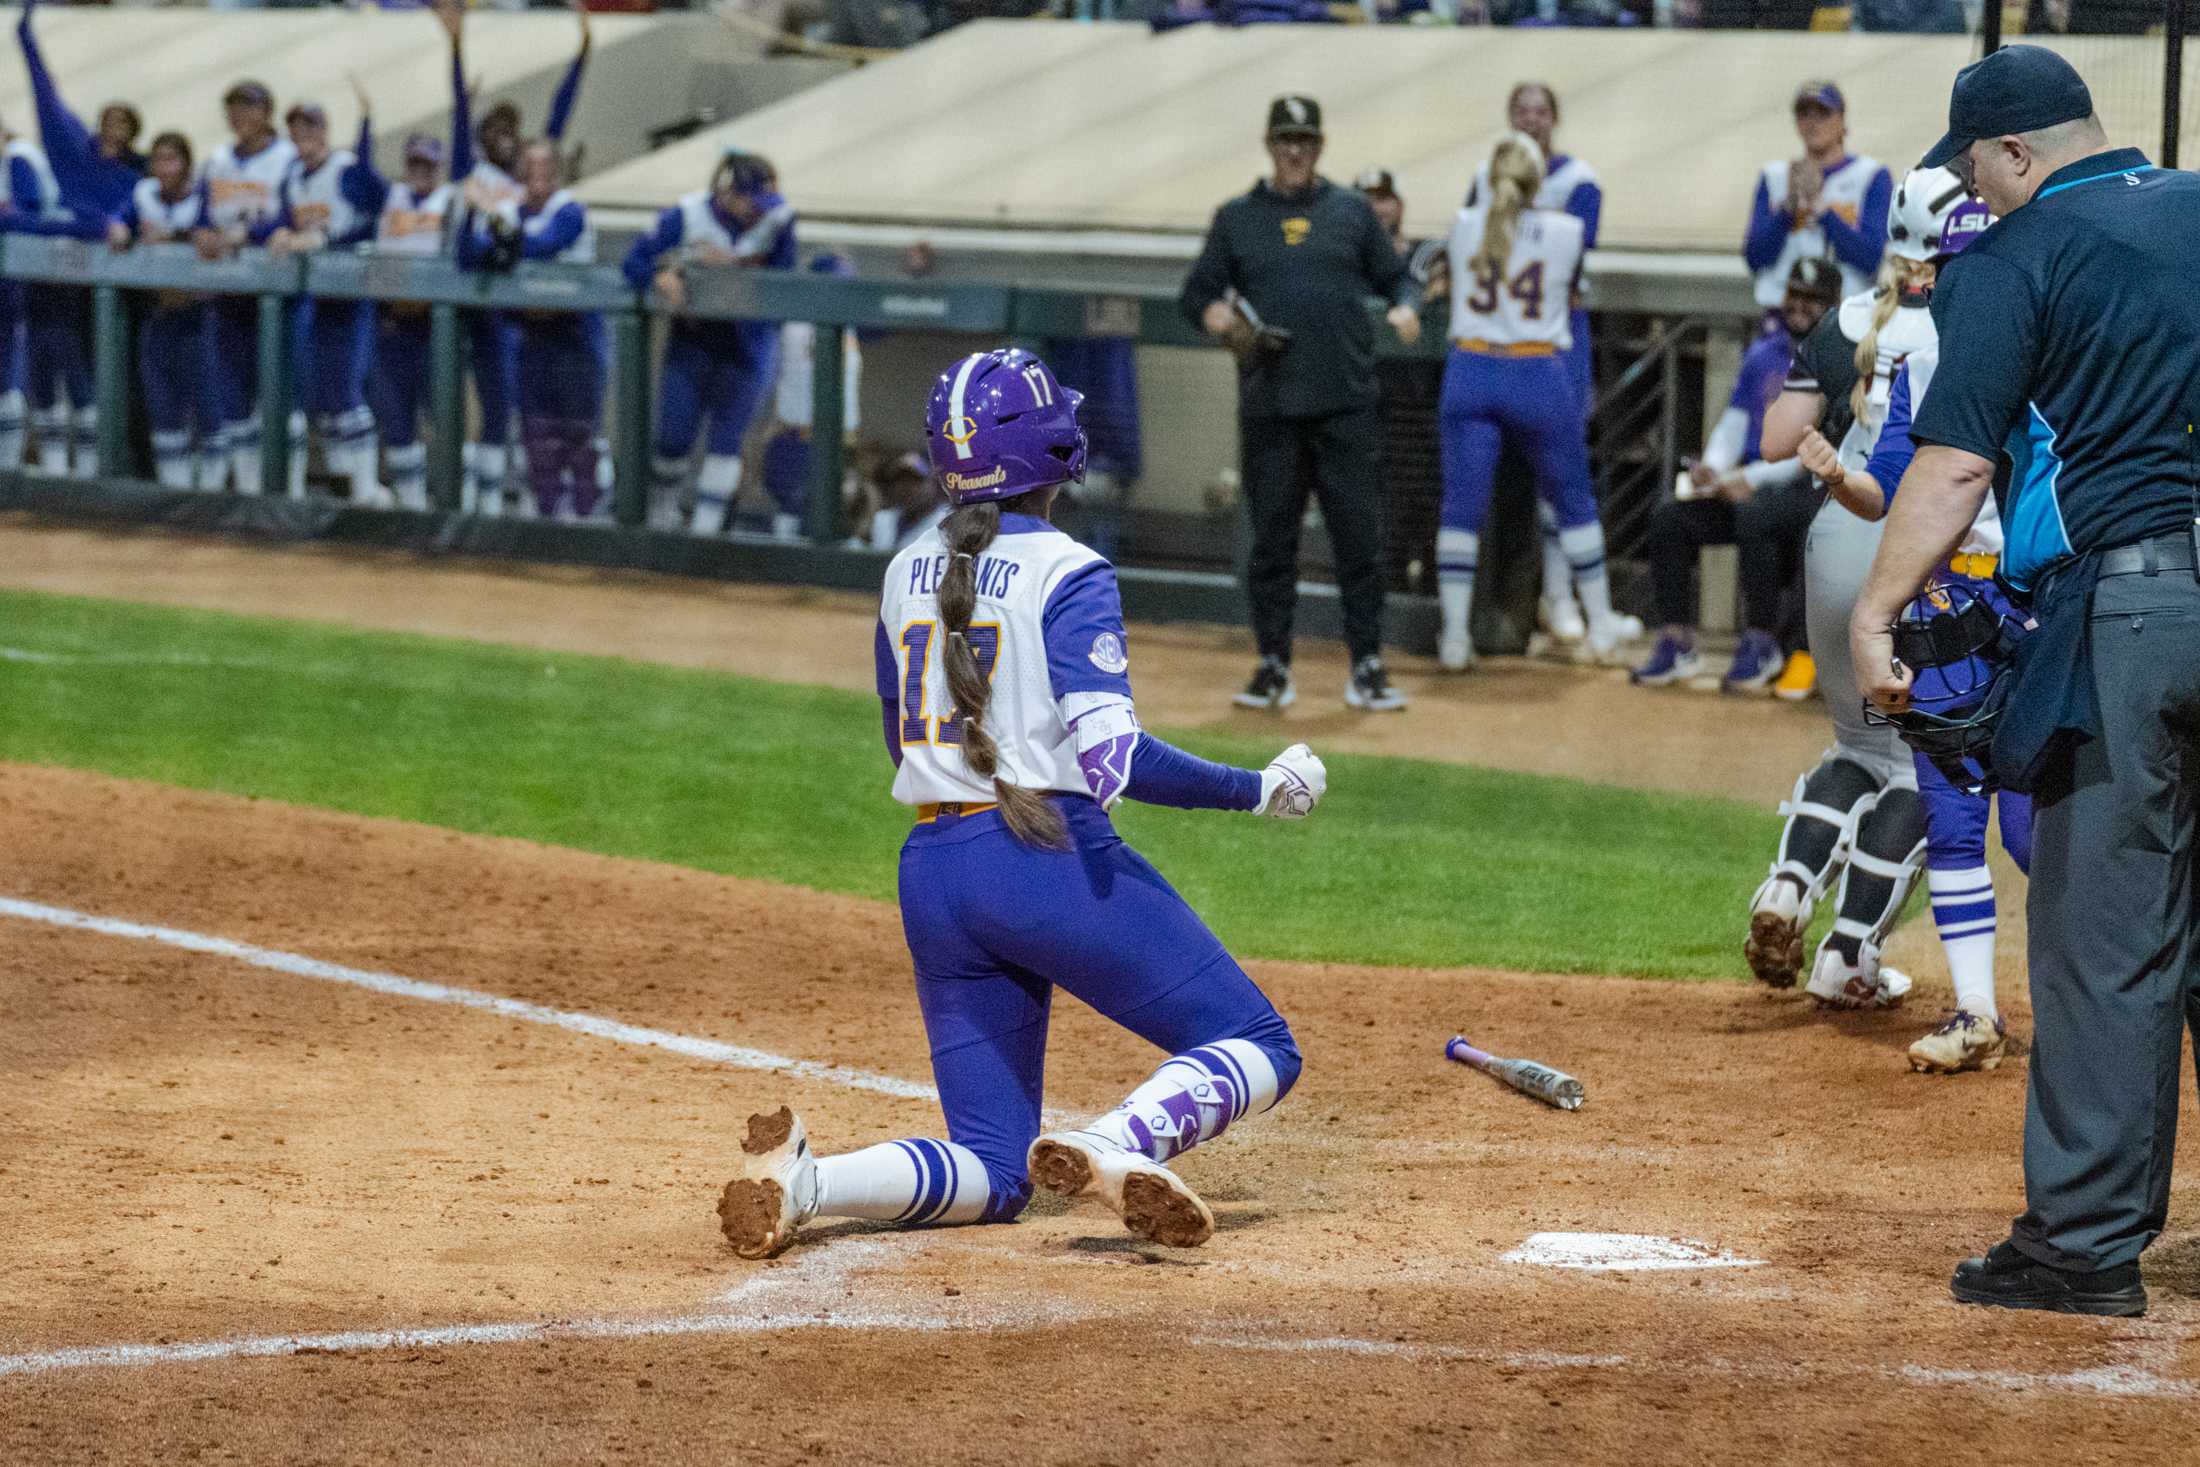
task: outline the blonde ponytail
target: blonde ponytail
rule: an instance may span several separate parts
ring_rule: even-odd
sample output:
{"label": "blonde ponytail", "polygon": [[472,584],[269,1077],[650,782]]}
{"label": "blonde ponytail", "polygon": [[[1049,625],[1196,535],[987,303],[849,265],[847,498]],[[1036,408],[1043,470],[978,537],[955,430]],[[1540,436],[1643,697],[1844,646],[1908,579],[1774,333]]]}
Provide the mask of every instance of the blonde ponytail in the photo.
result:
{"label": "blonde ponytail", "polygon": [[1871,390],[1875,383],[1880,335],[1900,308],[1903,296],[1929,286],[1937,274],[1934,265],[1928,262],[1910,260],[1890,253],[1883,259],[1874,296],[1873,311],[1867,328],[1857,345],[1854,360],[1857,378],[1850,400],[1852,412],[1857,419],[1864,420]]}
{"label": "blonde ponytail", "polygon": [[1531,205],[1545,178],[1545,164],[1540,147],[1525,134],[1513,133],[1501,140],[1493,151],[1489,164],[1491,200],[1480,245],[1470,263],[1478,277],[1501,277],[1510,259],[1519,218]]}

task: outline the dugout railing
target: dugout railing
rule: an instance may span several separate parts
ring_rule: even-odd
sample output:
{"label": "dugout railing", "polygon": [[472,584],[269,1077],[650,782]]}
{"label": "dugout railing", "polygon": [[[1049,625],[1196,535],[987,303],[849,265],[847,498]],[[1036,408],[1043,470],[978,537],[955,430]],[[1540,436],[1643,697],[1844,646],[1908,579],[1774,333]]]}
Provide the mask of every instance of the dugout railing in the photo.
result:
{"label": "dugout railing", "polygon": [[[673,311],[629,287],[614,266],[525,265],[506,274],[462,270],[446,259],[412,259],[361,252],[276,257],[257,250],[210,263],[182,244],[114,251],[102,243],[13,234],[0,237],[0,278],[87,287],[91,295],[101,491],[16,475],[8,503],[114,514],[126,498],[137,513],[184,523],[275,526],[355,540],[789,582],[850,586],[875,582],[878,552],[844,548],[843,330],[927,333],[1028,344],[1074,337],[1111,337],[1149,346],[1220,350],[1181,318],[1173,292],[969,282],[916,282],[763,271],[694,270],[682,316],[816,323],[805,545],[763,544],[739,535],[712,542],[646,530],[651,464],[654,328]],[[606,423],[614,472],[611,526],[484,520],[462,514],[468,398],[463,321],[468,310],[599,312],[610,344]],[[293,443],[283,429],[298,399],[291,327],[296,303],[307,297],[425,303],[431,320],[428,494],[433,515],[351,509],[341,500],[316,496],[301,506],[282,501]],[[273,491],[265,500],[149,489],[143,482],[133,440],[133,294],[168,291],[256,299],[263,480]],[[1754,315],[1738,269],[1684,271],[1651,287],[1648,261],[1616,256],[1598,291],[1624,312],[1658,303],[1722,320],[1738,343]],[[1210,542],[1204,569],[1124,568],[1144,615],[1229,620],[1241,613],[1229,545]],[[1447,348],[1440,309],[1411,348],[1377,320],[1378,355],[1437,372]],[[1671,461],[1675,424],[1700,420],[1702,405],[1674,400],[1668,384],[1657,459]],[[1428,610],[1419,596],[1401,595],[1397,621],[1412,644]],[[1333,621],[1329,588],[1314,586],[1309,631]]]}

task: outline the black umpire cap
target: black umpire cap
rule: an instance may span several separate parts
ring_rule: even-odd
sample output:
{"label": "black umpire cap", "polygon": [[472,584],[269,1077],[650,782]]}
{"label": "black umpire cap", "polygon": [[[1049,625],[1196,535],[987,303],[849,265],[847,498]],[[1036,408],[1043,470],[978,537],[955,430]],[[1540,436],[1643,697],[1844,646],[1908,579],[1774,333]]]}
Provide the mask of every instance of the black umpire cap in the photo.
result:
{"label": "black umpire cap", "polygon": [[2036,45],[2010,45],[1959,71],[1951,93],[1948,133],[1925,154],[1919,167],[1946,167],[1979,139],[2026,133],[2091,116],[2095,108],[2088,88],[2074,67],[2058,53]]}
{"label": "black umpire cap", "polygon": [[1270,104],[1265,135],[1271,138],[1292,136],[1320,138],[1322,134],[1321,113],[1319,103],[1305,95],[1290,94],[1278,97]]}

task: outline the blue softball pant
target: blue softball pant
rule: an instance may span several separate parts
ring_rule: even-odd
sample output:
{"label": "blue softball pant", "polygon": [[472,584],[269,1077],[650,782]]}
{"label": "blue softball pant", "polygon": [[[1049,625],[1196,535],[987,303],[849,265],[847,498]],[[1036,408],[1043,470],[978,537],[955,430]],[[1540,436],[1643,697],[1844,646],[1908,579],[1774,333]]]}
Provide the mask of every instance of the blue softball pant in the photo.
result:
{"label": "blue softball pant", "polygon": [[520,325],[507,312],[475,311],[466,314],[468,360],[479,411],[479,442],[500,446],[510,442],[513,415],[518,402],[518,366],[521,348]]}
{"label": "blue softball pant", "polygon": [[686,459],[708,418],[707,454],[738,455],[762,397],[776,381],[780,354],[780,326],[773,322],[726,323],[732,330],[679,322],[670,330],[660,376],[656,456],[661,459]]}
{"label": "blue softball pant", "polygon": [[212,347],[222,417],[225,424],[244,424],[254,419],[258,411],[258,300],[253,297],[219,297],[209,306]]}
{"label": "blue softball pant", "polygon": [[1440,526],[1480,535],[1488,518],[1500,456],[1509,445],[1528,459],[1541,495],[1552,507],[1562,530],[1595,523],[1597,512],[1580,401],[1565,359],[1557,354],[1507,357],[1454,348],[1447,361],[1439,404],[1440,455],[1443,485]]}
{"label": "blue softball pant", "polygon": [[430,409],[430,319],[425,307],[409,307],[403,303],[382,308],[376,335],[370,399],[384,445],[394,449],[409,448],[420,441],[420,422]]}
{"label": "blue softball pant", "polygon": [[1055,797],[1068,827],[1070,850],[1036,850],[1011,835],[997,810],[918,824],[900,852],[899,902],[948,1136],[983,1160],[993,1189],[984,1220],[1001,1221],[1019,1213],[1031,1195],[1026,1160],[1030,1144],[1040,1134],[1045,1051],[1053,989],[1057,986],[1170,1055],[1234,1037],[1257,1044],[1275,1065],[1280,1100],[1301,1070],[1301,1057],[1286,1022],[1220,942],[1153,866],[1118,837],[1106,813],[1089,798]]}
{"label": "blue softball pant", "polygon": [[298,406],[315,418],[329,418],[365,407],[367,386],[374,358],[375,334],[374,308],[372,302],[307,298],[300,301],[293,320],[295,373],[301,399]]}
{"label": "blue softball pant", "polygon": [[155,307],[146,313],[139,330],[139,378],[150,426],[155,434],[189,434],[196,428],[201,446],[211,447],[223,421],[223,401],[214,367],[211,308],[204,302],[196,302],[168,308]]}
{"label": "blue softball pant", "polygon": [[68,405],[80,410],[94,406],[89,314],[91,293],[84,286],[34,285],[25,287],[27,393],[32,409],[43,412]]}

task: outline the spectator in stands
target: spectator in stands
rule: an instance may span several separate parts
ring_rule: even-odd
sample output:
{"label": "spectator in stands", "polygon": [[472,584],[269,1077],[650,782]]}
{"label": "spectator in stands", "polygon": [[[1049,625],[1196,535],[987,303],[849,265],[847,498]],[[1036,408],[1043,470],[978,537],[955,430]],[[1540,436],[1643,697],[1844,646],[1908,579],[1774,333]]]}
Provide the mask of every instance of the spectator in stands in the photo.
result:
{"label": "spectator in stands", "polygon": [[1410,240],[1404,232],[1405,204],[1397,190],[1394,176],[1388,168],[1377,167],[1364,170],[1355,180],[1355,188],[1366,198],[1392,247],[1407,264],[1408,271],[1427,299],[1448,291],[1448,266],[1443,239]]}
{"label": "spectator in stands", "polygon": [[[180,291],[151,292],[139,314],[138,355],[139,381],[150,424],[156,479],[166,488],[220,492],[228,469],[221,450],[222,404],[211,359],[209,299]],[[207,197],[195,180],[192,147],[182,134],[169,131],[154,138],[149,158],[150,177],[142,179],[109,225],[109,244],[120,252],[138,243],[155,244],[186,241],[206,222]]]}
{"label": "spectator in stands", "polygon": [[[376,330],[373,302],[308,297],[298,306],[296,379],[302,412],[293,418],[291,474],[294,482],[303,482],[303,418],[309,415],[321,437],[328,468],[348,480],[353,504],[383,509],[397,503],[391,491],[380,484],[374,417],[366,398]],[[293,104],[284,118],[297,156],[281,187],[279,213],[264,242],[277,256],[356,248],[374,237],[391,187],[374,167],[370,99],[354,82],[362,119],[355,150],[333,149],[327,113],[317,102]],[[408,508],[426,508],[424,496]]]}
{"label": "spectator in stands", "polygon": [[1853,28],[1860,31],[1953,34],[1963,34],[1969,29],[1963,0],[1851,0]]}
{"label": "spectator in stands", "polygon": [[[1555,130],[1560,120],[1560,103],[1549,84],[1533,80],[1516,83],[1507,97],[1507,123],[1512,129],[1533,139],[1542,150],[1548,170],[1531,207],[1562,211],[1582,221],[1585,249],[1595,249],[1601,217],[1602,188],[1592,167],[1582,159],[1555,151]],[[1549,500],[1539,496],[1536,510],[1542,553],[1542,586],[1537,619],[1541,630],[1565,646],[1579,645],[1588,633],[1587,621],[1574,590],[1572,567],[1562,545],[1558,520]],[[1585,421],[1595,405],[1595,391],[1589,315],[1579,282],[1571,288],[1569,323],[1572,343],[1565,353],[1566,377],[1574,385]],[[1478,168],[1466,202],[1472,207],[1488,188],[1486,161]],[[1640,625],[1624,625],[1626,641],[1642,634]]]}
{"label": "spectator in stands", "polygon": [[[524,312],[518,319],[517,402],[536,512],[542,517],[586,518],[593,513],[601,493],[597,439],[603,405],[607,351],[603,321],[597,312],[543,311]],[[526,144],[516,161],[520,198],[491,212],[471,209],[457,239],[460,266],[486,270],[507,269],[522,261],[593,263],[596,237],[583,205],[561,186],[562,167],[556,143],[545,137]]]}
{"label": "spectator in stands", "polygon": [[[421,419],[429,413],[431,313],[425,301],[391,301],[380,306],[370,393],[392,489],[401,504],[416,508],[426,504],[426,446],[420,436]],[[391,186],[377,221],[374,248],[378,254],[418,258],[442,255],[456,204],[456,188],[444,179],[445,146],[434,137],[416,133],[405,141],[403,176]]]}
{"label": "spectator in stands", "polygon": [[1323,0],[1175,0],[1174,7],[1157,12],[1150,23],[1155,31],[1165,31],[1198,24],[1237,26],[1273,23],[1332,23],[1334,18]]}
{"label": "spectator in stands", "polygon": [[1721,685],[1728,691],[1753,693],[1767,689],[1782,675],[1784,659],[1780,636],[1800,567],[1802,542],[1821,498],[1796,457],[1768,464],[1758,456],[1765,413],[1780,394],[1798,344],[1841,299],[1839,270],[1818,257],[1795,261],[1779,314],[1780,328],[1762,333],[1745,353],[1730,402],[1716,425],[1701,460],[1688,468],[1686,495],[1664,501],[1653,514],[1647,543],[1660,627],[1650,658],[1631,675],[1639,686],[1659,686],[1694,678],[1703,670],[1697,647],[1695,573],[1702,546],[1737,545],[1745,629]]}
{"label": "spectator in stands", "polygon": [[[463,63],[464,0],[436,0],[435,11],[450,38],[453,98],[452,178],[470,207],[491,214],[516,203],[522,191],[514,176],[523,135],[521,110],[507,100],[493,105],[475,130],[471,117],[472,99]],[[469,311],[466,316],[470,365],[479,409],[477,442],[468,446],[467,461],[472,500],[477,513],[493,516],[503,512],[517,379],[518,328],[500,311]],[[592,34],[586,9],[579,11],[580,46],[554,96],[544,136],[555,145],[562,140],[578,100],[583,75],[592,51]]]}
{"label": "spectator in stands", "polygon": [[[213,260],[233,253],[278,215],[281,187],[296,157],[295,147],[274,130],[274,95],[257,81],[239,81],[224,94],[224,110],[234,140],[217,148],[204,167],[202,183],[209,200],[194,241],[202,256]],[[223,438],[235,487],[241,495],[262,493],[261,423],[258,405],[258,306],[251,296],[219,297],[211,307],[214,364],[221,388],[224,418]]]}
{"label": "spectator in stands", "polygon": [[1805,82],[1795,96],[1792,113],[1804,150],[1802,157],[1766,163],[1758,183],[1744,247],[1745,260],[1755,276],[1757,303],[1768,309],[1780,306],[1794,262],[1804,257],[1831,257],[1842,270],[1845,296],[1872,288],[1884,247],[1893,183],[1889,170],[1872,158],[1847,153],[1845,100],[1831,81]]}
{"label": "spectator in stands", "polygon": [[[775,394],[775,415],[779,424],[765,445],[762,457],[762,480],[775,508],[775,530],[784,539],[795,539],[801,534],[809,502],[816,380],[815,356],[818,326],[806,321],[787,321],[780,329],[779,378]],[[844,448],[852,445],[860,424],[861,349],[856,330],[842,332],[842,435]],[[854,261],[839,251],[825,251],[808,262],[810,273],[847,280],[855,275]]]}
{"label": "spectator in stands", "polygon": [[[710,426],[689,530],[699,536],[720,536],[741,483],[743,446],[753,415],[778,374],[780,323],[754,320],[700,320],[676,313],[667,336],[660,386],[651,519],[667,529],[677,524],[678,504],[687,465],[706,417]],[[734,150],[721,157],[707,189],[690,193],[660,215],[654,229],[634,242],[621,267],[635,289],[653,289],[659,303],[678,313],[688,300],[688,272],[699,269],[744,268],[792,269],[798,260],[794,208],[780,193],[773,166],[760,155]],[[782,514],[775,527],[782,539],[800,538],[801,517]]]}
{"label": "spectator in stands", "polygon": [[143,123],[135,108],[124,102],[109,102],[100,111],[96,136],[65,104],[36,42],[32,24],[37,0],[25,0],[18,28],[19,41],[31,87],[43,145],[58,184],[63,203],[104,220],[120,212],[131,200],[136,184],[147,173],[147,157],[135,151],[135,143]]}
{"label": "spectator in stands", "polygon": [[1186,318],[1239,352],[1239,458],[1253,536],[1246,584],[1261,659],[1238,705],[1281,708],[1296,698],[1290,670],[1300,531],[1307,500],[1309,467],[1332,543],[1352,670],[1344,701],[1354,709],[1403,709],[1407,699],[1390,682],[1380,654],[1384,587],[1382,568],[1381,424],[1373,369],[1374,333],[1364,301],[1371,293],[1390,302],[1386,320],[1407,345],[1419,339],[1421,294],[1364,198],[1317,175],[1323,139],[1318,103],[1298,94],[1274,100],[1265,130],[1273,174],[1220,208],[1179,297]]}

